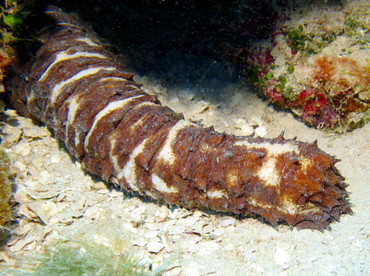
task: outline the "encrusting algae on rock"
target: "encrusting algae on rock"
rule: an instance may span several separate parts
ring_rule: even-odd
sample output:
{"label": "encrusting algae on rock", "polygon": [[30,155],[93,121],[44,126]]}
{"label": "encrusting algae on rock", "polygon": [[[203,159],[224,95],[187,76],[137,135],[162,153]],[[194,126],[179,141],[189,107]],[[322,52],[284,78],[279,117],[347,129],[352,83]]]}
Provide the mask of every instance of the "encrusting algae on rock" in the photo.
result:
{"label": "encrusting algae on rock", "polygon": [[[16,35],[17,30],[20,26],[23,18],[22,11],[22,7],[18,5],[16,0],[12,0],[8,1],[5,1],[4,7],[0,5],[0,93],[5,92],[4,79],[7,75],[7,71],[15,56],[15,51],[11,45],[11,44],[17,40]],[[3,225],[12,218],[12,210],[10,201],[12,196],[12,190],[10,176],[11,178],[11,163],[9,158],[2,147],[0,147],[0,226]],[[0,98],[0,115],[1,117],[5,109],[5,104]],[[2,116],[0,119],[0,129],[2,126]]]}
{"label": "encrusting algae on rock", "polygon": [[229,57],[238,63],[244,71],[248,79],[272,102],[283,108],[288,109],[309,125],[321,129],[329,129],[339,132],[346,132],[361,127],[370,120],[370,24],[368,18],[370,18],[370,6],[368,1],[347,1],[341,6],[323,6],[308,10],[306,6],[301,7],[297,5],[296,9],[282,12],[280,22],[274,30],[269,38],[265,40],[248,42],[245,48],[235,47],[230,47]]}
{"label": "encrusting algae on rock", "polygon": [[10,178],[11,174],[10,169],[11,171],[11,165],[9,157],[8,157],[1,147],[0,150],[0,226],[3,225],[7,222],[12,218],[12,210],[10,201],[12,196],[12,190]]}

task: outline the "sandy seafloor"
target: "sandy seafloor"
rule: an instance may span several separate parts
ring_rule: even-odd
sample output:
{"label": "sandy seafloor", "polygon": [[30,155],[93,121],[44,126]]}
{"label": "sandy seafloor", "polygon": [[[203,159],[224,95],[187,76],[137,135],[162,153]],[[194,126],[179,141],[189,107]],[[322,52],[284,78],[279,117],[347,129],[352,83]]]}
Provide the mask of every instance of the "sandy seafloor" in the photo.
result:
{"label": "sandy seafloor", "polygon": [[259,219],[251,218],[239,219],[235,217],[207,211],[190,210],[158,204],[148,199],[130,195],[111,187],[97,178],[83,172],[79,163],[71,157],[48,129],[16,114],[14,110],[7,110],[7,119],[3,128],[2,144],[13,161],[17,175],[15,181],[16,186],[15,199],[19,204],[19,224],[13,231],[12,237],[4,251],[0,253],[1,260],[0,271],[7,265],[13,266],[22,264],[25,256],[31,256],[49,246],[71,240],[78,240],[104,245],[118,253],[129,254],[146,264],[152,264],[152,270],[165,266],[164,275],[364,275],[370,275],[370,248],[369,244],[370,222],[369,216],[370,202],[370,124],[347,134],[334,134],[307,127],[287,112],[276,110],[256,95],[255,91],[241,80],[222,78],[217,75],[208,78],[200,76],[198,85],[168,86],[159,79],[144,75],[136,78],[148,93],[158,94],[161,102],[191,120],[201,120],[205,126],[214,126],[217,131],[238,135],[257,135],[274,138],[284,130],[286,139],[296,137],[301,141],[310,142],[317,140],[319,148],[342,160],[336,165],[346,180],[354,214],[341,216],[340,221],[331,224],[331,230],[324,231],[300,230],[283,225],[275,228]]}
{"label": "sandy seafloor", "polygon": [[2,256],[6,263],[13,264],[15,256],[22,258],[14,262],[22,263],[23,256],[34,253],[45,246],[67,240],[81,240],[116,248],[115,244],[120,243],[122,252],[128,252],[145,263],[152,263],[154,269],[164,264],[167,268],[165,275],[361,275],[370,274],[369,253],[370,163],[370,124],[353,132],[341,135],[328,133],[310,128],[298,121],[289,113],[275,110],[255,95],[253,90],[238,83],[231,83],[219,89],[218,100],[203,96],[194,89],[172,88],[170,93],[155,81],[143,77],[136,80],[147,84],[142,87],[148,92],[159,94],[161,101],[192,120],[202,120],[205,126],[214,125],[217,130],[240,135],[256,132],[267,137],[275,137],[283,130],[287,139],[297,136],[299,140],[311,142],[317,139],[320,148],[342,160],[336,165],[347,181],[354,215],[343,215],[339,222],[331,223],[331,231],[319,231],[291,229],[283,224],[275,228],[255,218],[238,219],[234,217],[217,213],[172,208],[135,197],[127,196],[122,192],[108,187],[100,180],[84,173],[78,164],[44,126],[38,126],[30,120],[16,115],[14,111],[8,110],[9,120],[4,129],[4,142],[17,170],[15,199],[19,202],[20,223]]}

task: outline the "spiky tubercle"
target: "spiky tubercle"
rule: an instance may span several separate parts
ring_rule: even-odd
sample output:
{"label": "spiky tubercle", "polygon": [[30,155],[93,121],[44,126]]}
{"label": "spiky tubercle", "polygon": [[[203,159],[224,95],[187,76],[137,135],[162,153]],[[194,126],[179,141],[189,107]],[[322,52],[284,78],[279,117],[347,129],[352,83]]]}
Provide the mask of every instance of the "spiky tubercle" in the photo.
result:
{"label": "spiky tubercle", "polygon": [[287,140],[281,135],[274,139],[240,137],[218,133],[213,130],[175,116],[172,110],[161,105],[156,96],[147,95],[132,78],[91,32],[86,31],[78,21],[54,7],[47,14],[56,21],[56,29],[42,37],[43,44],[33,59],[12,82],[12,100],[16,108],[25,115],[31,116],[47,124],[66,145],[68,149],[83,165],[86,170],[125,189],[138,192],[168,203],[191,208],[195,207],[239,214],[258,214],[274,225],[281,221],[300,228],[324,229],[342,214],[351,212],[347,198],[344,180],[334,166],[337,161],[319,149],[315,143],[309,144],[294,140]]}

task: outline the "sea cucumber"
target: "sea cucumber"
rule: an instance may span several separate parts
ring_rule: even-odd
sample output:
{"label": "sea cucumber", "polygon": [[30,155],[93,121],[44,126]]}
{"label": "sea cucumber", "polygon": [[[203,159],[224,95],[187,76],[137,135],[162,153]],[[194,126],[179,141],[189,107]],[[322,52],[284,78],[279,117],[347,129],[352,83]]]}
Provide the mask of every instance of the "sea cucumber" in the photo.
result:
{"label": "sea cucumber", "polygon": [[316,144],[284,139],[283,135],[273,139],[234,136],[216,132],[213,128],[204,128],[200,124],[186,120],[169,108],[161,105],[156,96],[146,94],[124,68],[91,31],[87,31],[78,20],[55,7],[46,12],[55,23],[54,28],[41,36],[42,45],[34,56],[16,75],[10,82],[11,98],[13,104],[21,114],[35,118],[53,129],[57,137],[64,142],[70,153],[76,157],[86,171],[127,190],[149,196],[159,201],[190,208],[200,208],[245,215],[260,215],[274,226],[281,222],[299,228],[326,229],[333,220],[338,220],[341,214],[351,213],[343,178],[335,167],[337,160],[320,150]]}

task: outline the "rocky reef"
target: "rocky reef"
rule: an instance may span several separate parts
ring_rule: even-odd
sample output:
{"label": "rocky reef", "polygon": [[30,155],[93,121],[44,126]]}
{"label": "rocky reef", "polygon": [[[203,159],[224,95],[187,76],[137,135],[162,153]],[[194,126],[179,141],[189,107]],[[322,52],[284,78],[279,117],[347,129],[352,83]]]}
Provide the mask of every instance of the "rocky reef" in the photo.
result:
{"label": "rocky reef", "polygon": [[229,45],[229,57],[240,65],[246,77],[257,87],[259,91],[273,103],[285,109],[290,110],[308,125],[321,129],[330,129],[339,132],[346,132],[362,126],[370,119],[370,24],[369,20],[370,6],[369,1],[346,1],[337,4],[321,6],[305,5],[283,10],[279,8],[273,22],[263,22],[268,25],[277,24],[270,31],[270,35],[264,39],[250,40],[245,36],[245,46],[241,45],[235,46]]}

